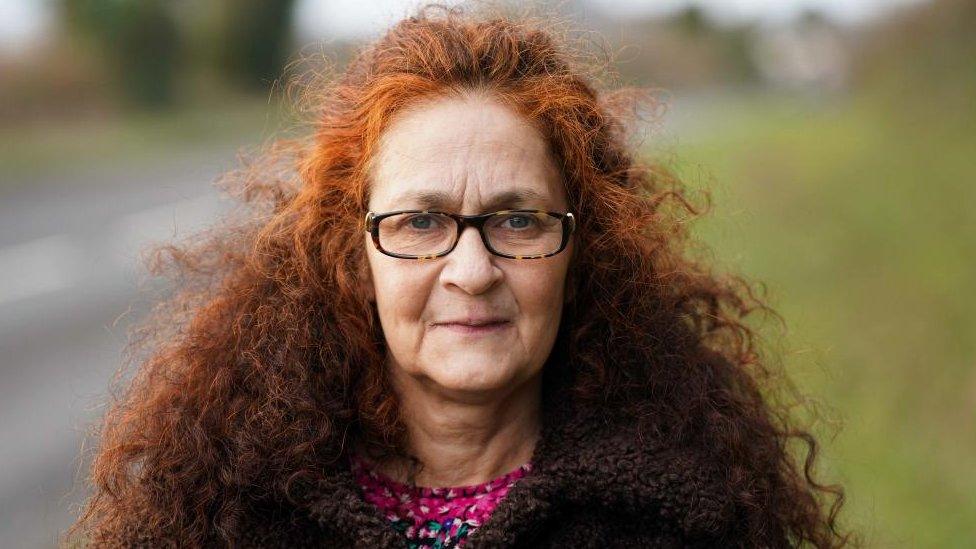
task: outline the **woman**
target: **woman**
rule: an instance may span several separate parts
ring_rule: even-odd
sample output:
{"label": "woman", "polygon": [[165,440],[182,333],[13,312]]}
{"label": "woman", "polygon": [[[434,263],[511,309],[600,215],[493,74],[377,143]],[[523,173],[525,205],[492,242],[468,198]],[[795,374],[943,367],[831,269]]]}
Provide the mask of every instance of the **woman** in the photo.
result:
{"label": "woman", "polygon": [[[266,208],[193,247],[167,249],[182,291],[161,309],[142,340],[150,351],[122,401],[107,415],[92,475],[96,492],[69,536],[101,546],[368,547],[464,547],[839,546],[850,540],[835,526],[844,491],[810,478],[817,443],[762,397],[768,375],[742,317],[765,306],[740,279],[720,276],[687,257],[681,210],[694,213],[678,182],[659,169],[638,163],[626,143],[627,92],[597,92],[544,26],[435,8],[403,21],[360,54],[341,77],[315,96],[320,103],[313,142],[276,148],[271,158],[286,164],[256,164],[243,173],[243,197]],[[807,462],[801,469],[785,450],[792,437],[809,444]],[[272,178],[297,161],[297,178]],[[828,512],[823,495],[835,496]]]}

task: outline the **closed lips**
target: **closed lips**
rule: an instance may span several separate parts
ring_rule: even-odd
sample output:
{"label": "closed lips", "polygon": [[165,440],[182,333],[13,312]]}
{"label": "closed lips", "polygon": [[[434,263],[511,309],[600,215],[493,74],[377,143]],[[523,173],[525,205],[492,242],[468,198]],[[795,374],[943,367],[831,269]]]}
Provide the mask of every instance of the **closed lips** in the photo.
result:
{"label": "closed lips", "polygon": [[471,319],[448,321],[436,323],[435,325],[458,325],[475,326],[473,327],[491,325],[504,323],[508,320],[497,318],[493,318],[489,319]]}

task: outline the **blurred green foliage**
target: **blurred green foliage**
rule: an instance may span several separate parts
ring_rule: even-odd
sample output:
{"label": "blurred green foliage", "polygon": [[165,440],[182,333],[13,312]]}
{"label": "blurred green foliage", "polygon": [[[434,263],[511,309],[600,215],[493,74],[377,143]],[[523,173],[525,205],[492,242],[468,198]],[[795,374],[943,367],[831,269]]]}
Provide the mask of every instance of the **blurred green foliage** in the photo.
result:
{"label": "blurred green foliage", "polygon": [[62,20],[72,39],[84,44],[96,53],[95,58],[104,60],[124,98],[138,107],[155,107],[173,104],[191,72],[207,70],[234,87],[247,92],[266,92],[282,72],[292,49],[291,36],[293,0],[216,0],[208,2],[193,2],[179,0],[59,0]]}
{"label": "blurred green foliage", "polygon": [[294,0],[221,0],[218,4],[217,26],[213,36],[220,38],[216,46],[218,67],[234,82],[251,89],[265,90],[279,77],[291,51],[290,35],[292,10],[295,4]]}
{"label": "blurred green foliage", "polygon": [[90,42],[109,63],[112,73],[127,99],[142,107],[151,107],[169,104],[173,101],[177,68],[180,52],[180,33],[167,0],[62,0],[63,19],[79,39]]}
{"label": "blurred green foliage", "polygon": [[890,114],[915,127],[950,125],[964,129],[976,124],[976,3],[969,0],[937,0],[900,13],[869,30],[858,53],[857,87],[872,94],[873,100],[883,104]]}
{"label": "blurred green foliage", "polygon": [[692,5],[665,18],[645,17],[603,23],[603,33],[608,38],[611,48],[622,48],[616,52],[614,67],[626,83],[647,86],[662,87],[673,90],[699,89],[724,85],[758,85],[759,73],[752,52],[752,46],[757,30],[754,23],[720,25],[710,18],[700,6]]}

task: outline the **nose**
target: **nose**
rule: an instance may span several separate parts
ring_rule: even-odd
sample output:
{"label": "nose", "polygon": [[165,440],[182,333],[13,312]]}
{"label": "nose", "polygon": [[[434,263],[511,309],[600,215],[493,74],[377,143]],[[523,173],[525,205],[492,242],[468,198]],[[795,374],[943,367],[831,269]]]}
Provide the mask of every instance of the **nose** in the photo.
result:
{"label": "nose", "polygon": [[494,257],[484,244],[478,231],[473,227],[465,227],[454,250],[445,257],[446,262],[441,273],[441,281],[446,285],[453,285],[467,293],[473,295],[484,293],[493,287],[503,276],[502,270],[495,264]]}

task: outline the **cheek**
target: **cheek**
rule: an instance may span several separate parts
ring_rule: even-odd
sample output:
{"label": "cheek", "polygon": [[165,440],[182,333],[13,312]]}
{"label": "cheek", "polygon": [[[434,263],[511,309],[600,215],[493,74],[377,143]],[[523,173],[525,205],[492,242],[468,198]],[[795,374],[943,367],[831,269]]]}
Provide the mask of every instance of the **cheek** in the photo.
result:
{"label": "cheek", "polygon": [[558,319],[562,309],[566,271],[565,266],[561,263],[554,263],[543,269],[532,269],[518,270],[510,275],[510,285],[519,304],[520,312],[533,322],[533,326],[541,327],[553,325],[553,319]]}
{"label": "cheek", "polygon": [[376,258],[370,257],[371,276],[376,305],[385,329],[398,327],[402,322],[419,319],[424,309],[430,290],[430,277],[426,275],[424,269],[418,269],[416,265],[391,258],[388,262],[385,257]]}

